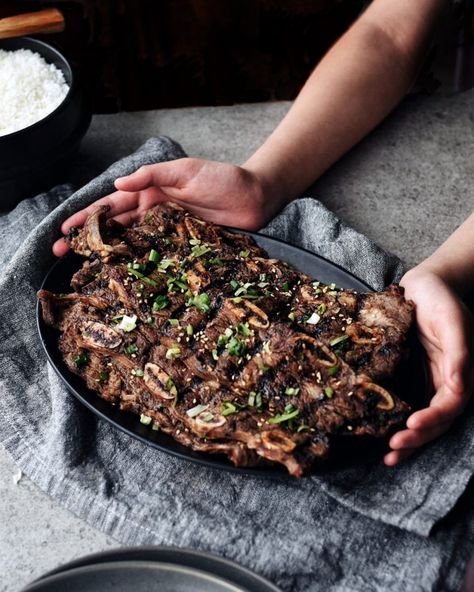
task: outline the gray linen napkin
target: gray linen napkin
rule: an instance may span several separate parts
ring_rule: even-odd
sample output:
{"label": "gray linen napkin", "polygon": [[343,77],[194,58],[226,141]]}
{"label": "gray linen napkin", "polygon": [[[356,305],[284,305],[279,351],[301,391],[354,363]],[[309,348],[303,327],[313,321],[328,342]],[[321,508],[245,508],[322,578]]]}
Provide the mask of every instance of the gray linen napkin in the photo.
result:
{"label": "gray linen napkin", "polygon": [[[474,510],[471,493],[459,501],[474,471],[473,416],[466,416],[452,432],[398,468],[388,469],[379,463],[299,480],[268,480],[219,471],[167,456],[132,439],[97,419],[69,394],[46,362],[35,326],[35,293],[53,261],[50,248],[65,217],[113,190],[113,180],[146,164],[185,156],[181,148],[167,138],[151,139],[135,153],[112,165],[108,170],[71,196],[72,187],[63,186],[24,202],[0,220],[2,277],[0,281],[1,322],[0,327],[0,439],[24,473],[57,501],[98,528],[127,544],[162,543],[205,549],[233,559],[272,579],[285,590],[340,591],[432,590],[436,585],[445,590],[458,590],[464,566],[474,546]],[[342,223],[319,202],[309,197],[292,203],[263,231],[319,253],[346,267],[378,289],[402,274],[400,262]]]}

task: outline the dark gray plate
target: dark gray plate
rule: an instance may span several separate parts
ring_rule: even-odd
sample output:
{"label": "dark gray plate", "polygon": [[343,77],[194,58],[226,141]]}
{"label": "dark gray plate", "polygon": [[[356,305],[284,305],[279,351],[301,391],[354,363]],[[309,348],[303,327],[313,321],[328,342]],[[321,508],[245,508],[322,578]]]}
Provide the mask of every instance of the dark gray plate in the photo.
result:
{"label": "dark gray plate", "polygon": [[[39,302],[37,308],[37,321],[40,338],[50,363],[72,394],[95,414],[131,436],[160,450],[187,460],[217,468],[262,476],[287,477],[286,468],[278,466],[264,466],[256,468],[237,468],[223,455],[206,454],[193,451],[177,443],[172,437],[141,424],[137,416],[131,413],[121,411],[102,399],[94,392],[88,389],[82,379],[71,372],[63,361],[57,346],[58,332],[46,325],[42,318]],[[245,233],[253,237],[256,243],[267,251],[270,257],[280,259],[289,263],[299,270],[327,284],[334,282],[338,287],[365,292],[373,290],[370,286],[339,266],[315,254],[282,241],[255,233]],[[402,382],[396,391],[414,407],[419,407],[426,398],[427,379],[419,346],[415,343],[415,354],[402,374],[408,379]],[[332,456],[333,460],[326,468],[338,467],[376,458],[386,450],[386,441],[367,438],[351,438],[350,446],[341,442],[341,455],[336,449]],[[70,252],[54,264],[48,273],[41,288],[58,293],[66,293],[70,291],[70,279],[83,263],[84,259]]]}
{"label": "dark gray plate", "polygon": [[23,592],[85,592],[105,592],[109,590],[116,592],[148,592],[152,591],[171,592],[281,592],[274,585],[250,571],[232,562],[206,553],[170,547],[138,547],[127,549],[120,549],[92,555],[71,562],[47,574],[27,587]]}

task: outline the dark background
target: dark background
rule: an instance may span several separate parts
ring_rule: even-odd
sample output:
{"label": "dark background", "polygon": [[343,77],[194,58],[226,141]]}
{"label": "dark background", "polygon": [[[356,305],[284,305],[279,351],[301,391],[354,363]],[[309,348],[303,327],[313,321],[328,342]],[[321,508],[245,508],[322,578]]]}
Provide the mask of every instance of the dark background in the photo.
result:
{"label": "dark background", "polygon": [[0,18],[43,8],[57,7],[65,14],[67,29],[62,33],[37,36],[61,49],[70,60],[84,71],[94,111],[98,113],[196,105],[223,105],[235,103],[293,99],[317,62],[328,48],[359,14],[363,3],[357,0],[36,0],[0,0]]}

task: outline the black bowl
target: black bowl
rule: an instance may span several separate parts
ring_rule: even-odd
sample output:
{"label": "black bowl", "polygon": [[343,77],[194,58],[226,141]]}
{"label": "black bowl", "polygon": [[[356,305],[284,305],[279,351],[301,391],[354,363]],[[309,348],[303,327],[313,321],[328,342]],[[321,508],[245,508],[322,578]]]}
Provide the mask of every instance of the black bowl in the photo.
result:
{"label": "black bowl", "polygon": [[60,105],[43,119],[21,130],[0,137],[0,210],[9,209],[22,199],[36,194],[59,182],[66,180],[67,170],[90,123],[91,114],[81,90],[77,74],[66,59],[59,51],[42,41],[32,38],[24,37],[20,38],[0,40],[0,49],[7,50],[29,49],[40,54],[48,63],[52,63],[61,70],[70,89]]}

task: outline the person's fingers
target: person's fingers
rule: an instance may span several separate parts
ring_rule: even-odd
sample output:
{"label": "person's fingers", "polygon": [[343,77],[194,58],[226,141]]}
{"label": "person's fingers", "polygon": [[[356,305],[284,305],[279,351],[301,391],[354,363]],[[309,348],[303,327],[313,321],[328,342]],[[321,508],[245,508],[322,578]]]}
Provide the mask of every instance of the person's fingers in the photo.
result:
{"label": "person's fingers", "polygon": [[115,183],[116,189],[127,191],[139,191],[151,186],[162,187],[176,187],[186,180],[186,167],[182,167],[183,159],[176,161],[172,161],[143,166],[130,175],[116,179]]}
{"label": "person's fingers", "polygon": [[422,430],[407,429],[396,433],[390,440],[389,445],[394,450],[410,449],[419,447],[436,438],[440,435],[448,430],[452,423],[450,420],[432,427]]}
{"label": "person's fingers", "polygon": [[412,449],[396,450],[390,452],[384,456],[384,464],[387,466],[394,466],[406,459],[413,454],[416,450],[416,448]]}
{"label": "person's fingers", "polygon": [[69,250],[69,246],[66,242],[64,238],[60,238],[54,243],[52,248],[53,254],[57,257],[61,257],[65,255],[68,251]]}
{"label": "person's fingers", "polygon": [[465,321],[460,310],[454,314],[454,318],[443,324],[443,329],[440,336],[442,341],[443,353],[443,371],[445,382],[450,389],[456,393],[463,394],[467,385],[467,380],[470,369],[470,354]]}
{"label": "person's fingers", "polygon": [[119,215],[114,217],[113,219],[118,222],[124,226],[130,226],[135,222],[140,221],[143,214],[143,212],[137,208],[138,209],[131,210]]}
{"label": "person's fingers", "polygon": [[106,205],[110,207],[108,214],[109,217],[113,217],[136,207],[138,198],[138,194],[136,193],[123,191],[117,191],[98,200],[86,208],[77,212],[63,222],[60,230],[66,235],[72,227],[81,226],[83,225],[88,216],[92,214],[98,206]]}
{"label": "person's fingers", "polygon": [[467,397],[453,392],[444,384],[437,392],[432,399],[429,407],[417,411],[410,416],[407,421],[407,428],[416,430],[427,429],[454,419],[462,412],[467,402]]}

